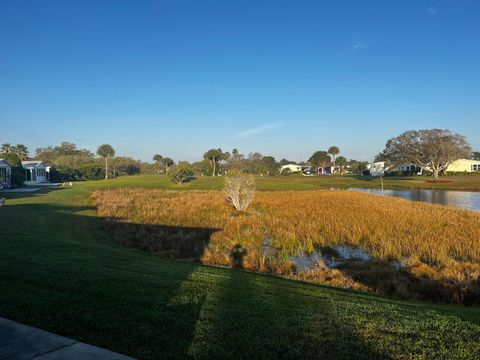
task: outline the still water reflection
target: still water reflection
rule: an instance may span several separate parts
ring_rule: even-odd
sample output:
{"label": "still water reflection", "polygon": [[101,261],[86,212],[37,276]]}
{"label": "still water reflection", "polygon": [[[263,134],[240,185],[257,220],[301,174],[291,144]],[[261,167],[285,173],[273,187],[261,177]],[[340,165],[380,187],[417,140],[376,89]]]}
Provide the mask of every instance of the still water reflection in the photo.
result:
{"label": "still water reflection", "polygon": [[409,190],[403,189],[399,190],[372,188],[374,189],[356,188],[349,188],[348,190],[363,192],[371,194],[375,194],[398,197],[414,201],[430,202],[431,203],[457,207],[472,210],[480,211],[480,192],[462,191],[434,190]]}

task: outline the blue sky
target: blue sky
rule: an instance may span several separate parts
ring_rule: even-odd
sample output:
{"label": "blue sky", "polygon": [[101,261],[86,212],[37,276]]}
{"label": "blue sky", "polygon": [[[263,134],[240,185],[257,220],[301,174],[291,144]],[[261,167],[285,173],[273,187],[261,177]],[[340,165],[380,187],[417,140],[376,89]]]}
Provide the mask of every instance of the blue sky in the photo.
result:
{"label": "blue sky", "polygon": [[382,149],[387,139],[409,129],[447,128],[465,135],[476,150],[480,149],[480,1],[474,0],[307,1],[299,0],[138,1],[112,0],[44,1],[0,0],[0,142],[25,143],[30,149],[70,141],[94,151],[100,143],[112,143],[118,154],[148,160],[157,152],[179,160],[199,160],[205,151],[213,147],[231,151],[235,147],[243,153],[258,151],[280,159],[305,160],[315,151],[338,145],[345,157],[369,160]]}

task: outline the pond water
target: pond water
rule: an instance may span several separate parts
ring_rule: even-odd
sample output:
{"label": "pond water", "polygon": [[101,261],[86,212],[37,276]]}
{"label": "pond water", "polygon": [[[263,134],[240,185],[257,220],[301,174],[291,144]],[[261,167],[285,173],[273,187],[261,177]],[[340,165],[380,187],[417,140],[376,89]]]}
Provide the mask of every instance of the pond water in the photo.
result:
{"label": "pond water", "polygon": [[390,189],[370,188],[349,188],[348,190],[380,195],[398,197],[413,201],[418,201],[444,205],[471,210],[480,211],[480,192],[464,191],[432,190],[418,190],[396,189],[394,190]]}

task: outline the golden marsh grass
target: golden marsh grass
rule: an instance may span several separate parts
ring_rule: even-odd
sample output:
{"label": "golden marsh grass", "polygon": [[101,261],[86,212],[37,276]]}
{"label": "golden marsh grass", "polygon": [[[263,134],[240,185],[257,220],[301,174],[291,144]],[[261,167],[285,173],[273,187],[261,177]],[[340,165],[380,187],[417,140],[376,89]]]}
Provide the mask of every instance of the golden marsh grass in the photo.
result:
{"label": "golden marsh grass", "polygon": [[[466,302],[463,294],[460,299],[453,299],[451,288],[467,289],[463,292],[477,294],[479,287],[480,261],[480,213],[399,199],[344,191],[323,190],[303,192],[258,192],[247,214],[236,214],[225,200],[222,191],[178,191],[127,189],[97,192],[93,196],[100,216],[106,219],[105,225],[115,240],[161,254],[181,258],[192,258],[203,263],[230,266],[230,252],[239,243],[246,251],[243,267],[256,271],[267,271],[312,280],[319,280],[350,287],[395,294],[406,297],[431,298],[439,301]],[[366,250],[375,259],[366,267],[343,269],[327,269],[324,265],[300,275],[289,257],[331,247],[337,245],[345,245]],[[390,265],[392,260],[401,260],[405,268],[399,275]],[[265,237],[271,239],[270,246],[275,252],[274,258],[263,251]],[[386,279],[380,279],[380,273],[394,282],[385,290]],[[446,293],[436,298],[427,292],[439,293],[440,289]]]}

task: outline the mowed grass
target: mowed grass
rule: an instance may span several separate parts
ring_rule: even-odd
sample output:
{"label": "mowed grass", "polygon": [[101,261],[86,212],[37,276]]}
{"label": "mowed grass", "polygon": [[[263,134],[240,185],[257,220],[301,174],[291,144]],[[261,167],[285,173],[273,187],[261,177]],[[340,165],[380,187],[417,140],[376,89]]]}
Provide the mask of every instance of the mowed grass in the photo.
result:
{"label": "mowed grass", "polygon": [[[299,191],[329,188],[377,188],[381,187],[381,181],[379,177],[348,176],[313,176],[309,177],[300,175],[282,176],[256,176],[256,190],[265,191],[271,191],[292,190]],[[199,176],[189,183],[181,185],[174,184],[164,175],[136,175],[121,177],[107,181],[92,181],[81,183],[82,188],[94,190],[128,187],[185,190],[219,190],[223,189],[224,177]],[[431,177],[421,176],[416,176],[399,178],[395,177],[383,177],[384,188],[427,189],[463,190],[480,191],[480,175],[475,175],[448,176],[440,178],[447,183],[437,183],[431,182]]]}
{"label": "mowed grass", "polygon": [[[480,311],[475,306],[471,308],[394,300],[376,295],[291,281],[271,276],[175,261],[127,248],[111,241],[101,229],[101,223],[89,199],[92,189],[104,186],[98,183],[88,183],[69,188],[30,194],[7,194],[7,206],[0,207],[0,315],[99,346],[143,359],[182,358],[249,358],[304,358],[367,359],[384,358],[407,359],[476,359],[480,351]],[[122,178],[122,187],[139,186],[139,177]],[[114,185],[109,182],[104,188]]]}
{"label": "mowed grass", "polygon": [[[323,280],[327,279],[335,284],[431,300],[470,304],[480,302],[480,213],[424,203],[413,203],[406,200],[340,190],[258,192],[247,213],[236,214],[221,191],[175,191],[135,189],[94,192],[93,196],[100,216],[106,218],[105,225],[114,238],[121,243],[177,258],[192,258],[206,264],[230,266],[232,249],[239,244],[246,252],[243,263],[246,269]],[[373,256],[377,266],[370,264],[340,271],[312,269],[311,273],[296,274],[293,256],[321,252],[332,252],[332,248],[339,245],[360,248]],[[405,266],[399,274],[389,262],[393,260],[402,261]],[[265,238],[268,238],[269,249],[265,250]]]}

